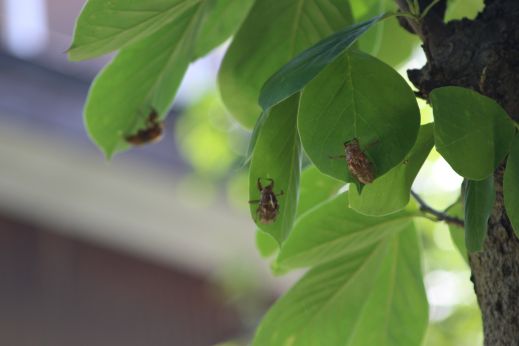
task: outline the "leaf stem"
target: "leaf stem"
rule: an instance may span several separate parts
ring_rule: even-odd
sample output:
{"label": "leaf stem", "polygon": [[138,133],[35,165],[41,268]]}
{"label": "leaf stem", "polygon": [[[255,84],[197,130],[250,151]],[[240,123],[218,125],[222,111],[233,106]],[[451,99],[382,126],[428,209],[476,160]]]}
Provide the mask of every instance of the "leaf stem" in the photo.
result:
{"label": "leaf stem", "polygon": [[424,10],[421,14],[420,17],[420,19],[423,19],[429,12],[440,0],[433,0]]}
{"label": "leaf stem", "polygon": [[[448,215],[447,213],[436,210],[429,206],[418,194],[411,190],[411,194],[416,201],[417,201],[420,206],[420,211],[426,214],[424,216],[435,221],[443,221],[449,224],[455,225],[460,227],[464,227],[464,221],[456,217]],[[427,217],[427,214],[432,215],[434,218]]]}

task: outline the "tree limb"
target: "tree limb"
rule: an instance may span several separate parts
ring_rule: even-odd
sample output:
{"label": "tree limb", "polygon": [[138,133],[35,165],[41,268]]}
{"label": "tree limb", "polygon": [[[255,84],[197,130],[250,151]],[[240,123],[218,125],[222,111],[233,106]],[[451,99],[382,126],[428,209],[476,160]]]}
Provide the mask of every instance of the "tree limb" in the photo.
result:
{"label": "tree limb", "polygon": [[411,194],[416,201],[417,201],[420,206],[420,210],[425,213],[433,215],[438,221],[443,221],[449,224],[455,225],[460,227],[464,227],[464,221],[456,217],[448,215],[447,213],[439,211],[429,206],[418,194],[411,190]]}

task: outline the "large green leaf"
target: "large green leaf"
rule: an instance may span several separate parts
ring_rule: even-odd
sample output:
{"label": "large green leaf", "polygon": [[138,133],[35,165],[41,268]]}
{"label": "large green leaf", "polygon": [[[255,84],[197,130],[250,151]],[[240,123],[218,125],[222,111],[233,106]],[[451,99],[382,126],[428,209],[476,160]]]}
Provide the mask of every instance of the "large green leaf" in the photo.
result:
{"label": "large green leaf", "polygon": [[77,21],[72,44],[68,51],[70,60],[83,60],[102,55],[121,48],[138,41],[166,26],[174,27],[176,22],[180,26],[192,12],[204,0],[149,0],[145,1],[133,0],[108,1],[104,0],[88,0]]}
{"label": "large green leaf", "polygon": [[488,220],[491,214],[495,199],[495,194],[493,176],[489,176],[485,180],[477,181],[473,181],[469,180],[466,185],[464,197],[465,232],[465,241],[468,252],[481,251],[487,232],[488,224]]}
{"label": "large green leaf", "polygon": [[284,296],[276,302],[264,318],[256,333],[253,345],[285,346],[290,345],[304,346],[327,345],[368,345],[387,346],[420,345],[427,326],[428,310],[421,270],[421,254],[417,237],[413,226],[409,226],[404,232],[387,238],[363,250],[312,269]]}
{"label": "large green leaf", "polygon": [[493,100],[474,91],[464,88],[451,86],[434,89],[430,96],[435,120],[435,144],[438,151],[458,174],[472,180],[483,180],[492,174],[499,163],[503,160],[509,149],[515,130],[512,122],[504,110]]}
{"label": "large green leaf", "polygon": [[349,189],[349,200],[351,208],[365,215],[380,216],[389,214],[402,209],[409,203],[411,187],[415,178],[431,150],[434,144],[433,127],[432,123],[421,127],[416,143],[401,164],[398,165],[372,183],[365,186],[360,195],[357,189]]}
{"label": "large green leaf", "polygon": [[219,85],[223,101],[231,112],[241,124],[248,128],[252,128],[261,111],[258,102],[260,88],[273,73],[298,53],[320,40],[352,22],[350,8],[347,0],[297,0],[291,1],[265,0],[255,2],[248,16],[239,30],[227,52],[219,72]]}
{"label": "large green leaf", "polygon": [[94,141],[105,153],[108,158],[118,151],[127,147],[124,136],[132,133],[142,127],[151,109],[155,109],[163,117],[171,103],[190,61],[192,43],[200,17],[203,15],[203,8],[199,6],[191,9],[182,19],[170,23],[158,31],[144,39],[122,50],[116,57],[97,77],[93,83],[86,102],[85,111],[86,124],[89,134]]}
{"label": "large green leaf", "polygon": [[318,77],[308,84],[302,94],[298,125],[304,149],[314,164],[324,173],[346,182],[354,182],[358,181],[350,174],[345,160],[331,159],[330,156],[344,155],[344,143],[357,138],[361,147],[372,163],[375,177],[380,177],[402,161],[415,143],[419,129],[420,115],[414,94],[405,81],[394,69],[376,59],[360,52],[350,51],[342,56],[320,73]]}
{"label": "large green leaf", "polygon": [[302,52],[285,65],[278,70],[275,74],[271,76],[262,88],[259,100],[261,106],[265,110],[293,94],[299,91],[320,73],[324,69],[339,57],[343,52],[354,44],[357,39],[371,27],[384,17],[381,15],[361,23],[349,26],[334,34],[322,40],[313,46]]}
{"label": "large green leaf", "polygon": [[516,136],[513,140],[510,153],[508,157],[504,177],[503,190],[504,188],[504,199],[506,211],[515,232],[519,237],[519,136]]}
{"label": "large green leaf", "polygon": [[409,224],[416,213],[406,210],[383,217],[371,217],[360,214],[348,208],[348,198],[347,193],[342,193],[304,214],[297,222],[292,232],[283,245],[278,260],[279,265],[285,268],[306,267],[318,264],[357,252],[369,247],[392,234],[401,230]]}
{"label": "large green leaf", "polygon": [[301,165],[301,150],[300,141],[296,126],[299,101],[299,95],[295,95],[272,109],[271,113],[258,137],[251,163],[250,169],[249,192],[250,200],[256,200],[260,199],[260,193],[256,185],[257,179],[261,178],[264,184],[268,185],[267,179],[274,179],[274,192],[279,193],[283,190],[283,195],[278,197],[279,207],[278,217],[273,224],[263,224],[259,222],[256,212],[258,204],[251,204],[251,214],[260,229],[268,233],[280,243],[287,237],[292,228],[296,213]]}
{"label": "large green leaf", "polygon": [[193,58],[194,59],[204,56],[211,50],[222,43],[234,33],[245,18],[254,1],[255,0],[210,0],[209,4],[210,8],[206,12],[206,14],[201,23],[195,44]]}
{"label": "large green leaf", "polygon": [[340,188],[344,186],[343,182],[322,174],[316,167],[312,165],[304,170],[301,176],[300,192],[297,213],[298,217],[302,215],[311,209],[318,207],[322,203],[334,197],[338,192]]}

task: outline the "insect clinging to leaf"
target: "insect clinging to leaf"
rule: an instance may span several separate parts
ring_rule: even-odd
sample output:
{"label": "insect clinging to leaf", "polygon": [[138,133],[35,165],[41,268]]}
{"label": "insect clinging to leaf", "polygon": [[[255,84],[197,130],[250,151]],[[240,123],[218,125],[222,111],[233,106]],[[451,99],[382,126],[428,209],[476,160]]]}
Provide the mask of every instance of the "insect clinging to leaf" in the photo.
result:
{"label": "insect clinging to leaf", "polygon": [[281,190],[277,195],[274,191],[274,180],[269,178],[264,179],[270,181],[270,185],[262,186],[261,182],[261,178],[258,178],[257,183],[257,187],[260,193],[260,200],[252,200],[248,202],[251,204],[258,204],[258,208],[256,210],[256,214],[260,223],[265,224],[269,224],[274,222],[278,214],[279,208],[279,204],[277,198],[285,193]]}
{"label": "insect clinging to leaf", "polygon": [[158,118],[158,114],[156,110],[152,109],[146,120],[146,127],[142,129],[139,129],[136,133],[126,136],[125,139],[128,143],[135,145],[141,145],[149,143],[155,142],[161,139],[163,133],[163,129],[164,125]]}
{"label": "insect clinging to leaf", "polygon": [[369,159],[360,146],[358,139],[355,138],[351,140],[344,143],[344,147],[345,155],[336,156],[334,157],[329,157],[333,159],[341,158],[345,158],[347,163],[348,168],[352,176],[357,179],[360,183],[364,184],[368,184],[372,182],[375,178],[374,170],[372,162]]}

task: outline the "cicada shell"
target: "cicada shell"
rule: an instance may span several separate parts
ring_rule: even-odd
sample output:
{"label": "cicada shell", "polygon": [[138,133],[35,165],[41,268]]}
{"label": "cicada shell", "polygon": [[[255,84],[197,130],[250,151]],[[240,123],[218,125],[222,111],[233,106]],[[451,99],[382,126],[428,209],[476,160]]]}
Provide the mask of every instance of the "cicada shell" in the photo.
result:
{"label": "cicada shell", "polygon": [[274,191],[274,179],[266,179],[270,181],[270,184],[264,187],[262,186],[261,182],[261,178],[258,178],[257,183],[258,190],[260,191],[260,199],[255,201],[248,201],[253,204],[257,203],[258,205],[256,212],[257,217],[259,222],[263,224],[268,224],[272,223],[276,220],[279,210],[279,204],[277,198],[277,196],[283,195],[283,191],[276,195]]}
{"label": "cicada shell", "polygon": [[163,132],[163,123],[158,120],[158,115],[156,111],[152,110],[148,117],[145,128],[139,130],[134,134],[126,136],[125,139],[128,143],[135,145],[141,145],[150,143],[155,142],[161,139]]}
{"label": "cicada shell", "polygon": [[370,160],[362,150],[357,139],[354,139],[345,143],[344,144],[345,152],[345,156],[350,173],[360,182],[364,184],[368,184],[372,182],[375,178],[373,170],[373,166]]}

